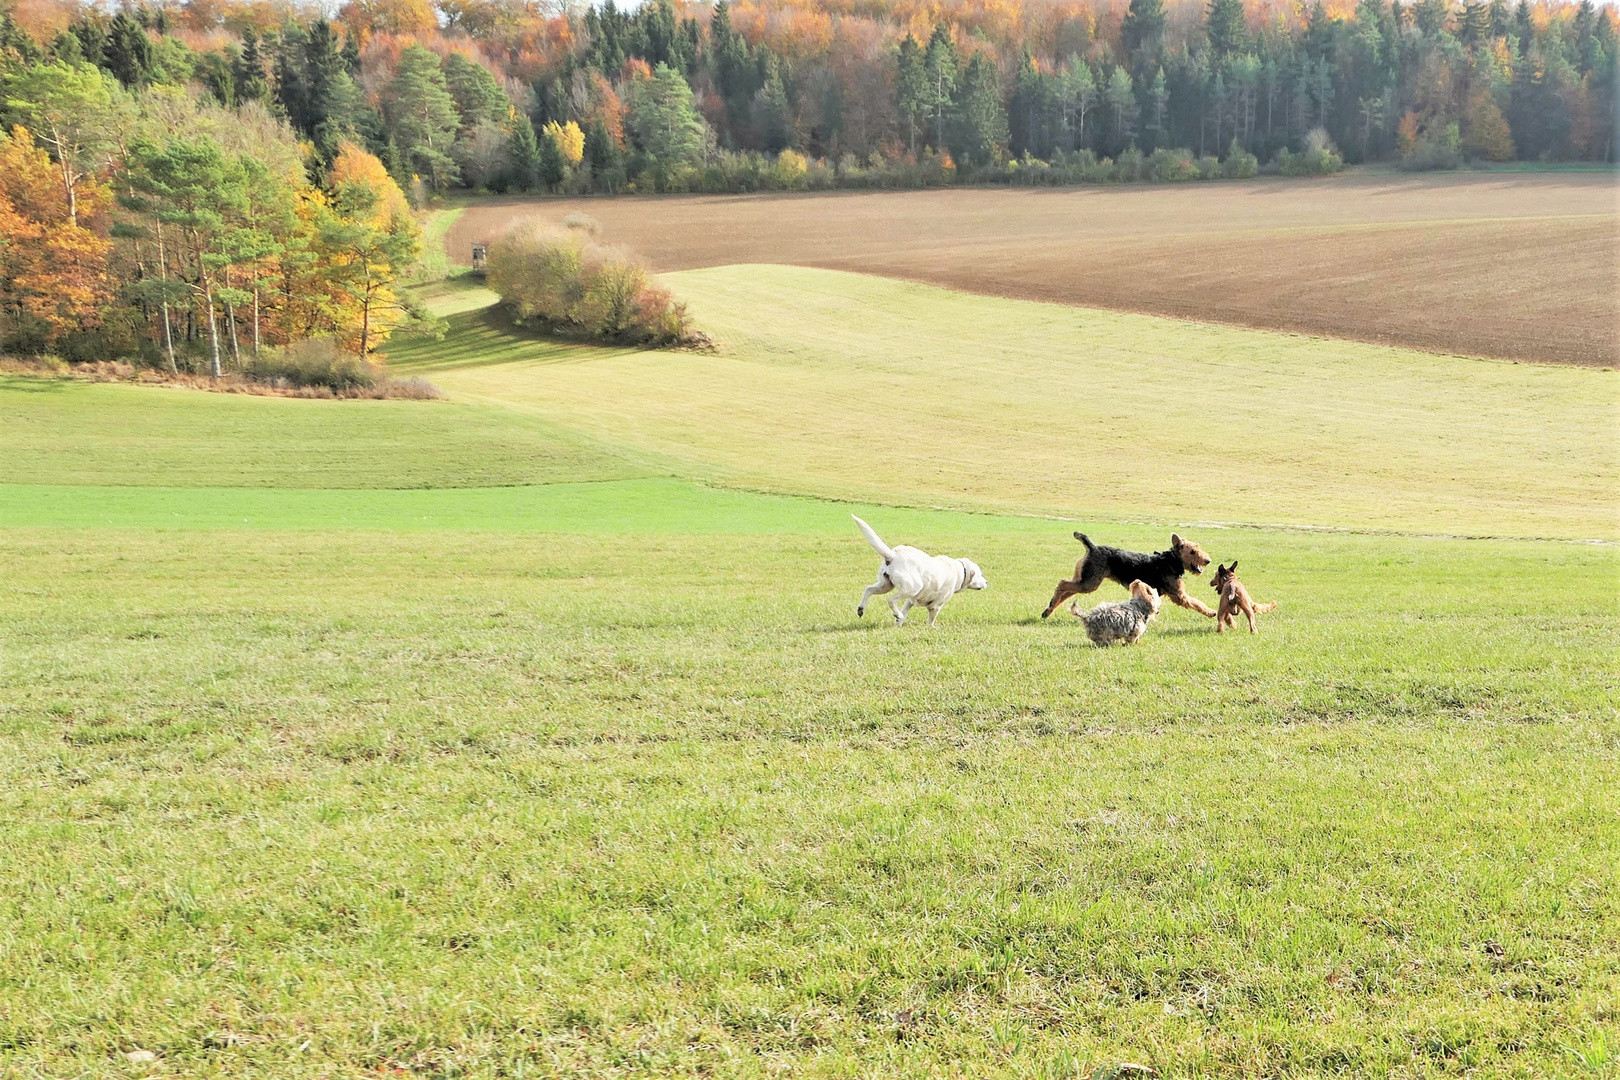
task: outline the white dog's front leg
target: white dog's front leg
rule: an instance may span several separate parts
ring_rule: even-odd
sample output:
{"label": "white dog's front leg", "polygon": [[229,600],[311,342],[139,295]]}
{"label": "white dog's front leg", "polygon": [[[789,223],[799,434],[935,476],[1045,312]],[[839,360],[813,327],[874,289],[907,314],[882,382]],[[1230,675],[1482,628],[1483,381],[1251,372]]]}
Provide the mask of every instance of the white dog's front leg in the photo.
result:
{"label": "white dog's front leg", "polygon": [[928,627],[934,627],[941,605],[937,604],[928,606]]}

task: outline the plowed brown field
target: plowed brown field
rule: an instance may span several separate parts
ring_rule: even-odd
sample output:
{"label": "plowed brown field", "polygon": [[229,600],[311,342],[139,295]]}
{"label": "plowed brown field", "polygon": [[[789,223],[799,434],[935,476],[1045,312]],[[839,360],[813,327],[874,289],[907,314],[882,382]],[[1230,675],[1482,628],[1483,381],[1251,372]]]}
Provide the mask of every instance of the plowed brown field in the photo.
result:
{"label": "plowed brown field", "polygon": [[639,250],[661,271],[741,263],[783,263],[867,272],[991,294],[1136,311],[1514,359],[1612,365],[1620,357],[1620,186],[1607,174],[1471,174],[1419,177],[1367,173],[1310,181],[1266,179],[1243,183],[1068,190],[987,190],[558,200],[492,199],[473,203],[449,231],[450,257],[465,263],[472,242],[489,239],[520,217],[536,213],[555,220],[579,210],[602,222],[605,238]]}

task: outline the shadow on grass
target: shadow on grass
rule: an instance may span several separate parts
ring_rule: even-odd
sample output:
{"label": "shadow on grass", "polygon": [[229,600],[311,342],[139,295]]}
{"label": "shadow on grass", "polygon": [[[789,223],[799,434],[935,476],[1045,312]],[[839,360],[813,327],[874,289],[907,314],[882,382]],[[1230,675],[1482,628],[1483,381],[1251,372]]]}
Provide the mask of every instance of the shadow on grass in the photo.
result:
{"label": "shadow on grass", "polygon": [[0,389],[29,393],[63,393],[72,380],[50,376],[0,375]]}
{"label": "shadow on grass", "polygon": [[624,346],[601,345],[559,338],[515,325],[499,304],[446,317],[448,328],[442,340],[423,339],[399,341],[390,349],[389,368],[396,373],[419,373],[456,368],[473,368],[519,362],[542,364],[586,363],[596,360],[636,354],[639,350]]}

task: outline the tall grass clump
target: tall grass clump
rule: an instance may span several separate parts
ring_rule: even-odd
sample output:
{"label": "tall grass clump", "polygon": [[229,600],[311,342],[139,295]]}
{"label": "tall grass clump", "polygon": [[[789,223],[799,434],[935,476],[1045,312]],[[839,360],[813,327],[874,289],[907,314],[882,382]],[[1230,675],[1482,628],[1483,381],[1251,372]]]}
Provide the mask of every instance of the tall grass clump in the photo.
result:
{"label": "tall grass clump", "polygon": [[302,396],[393,398],[436,398],[442,395],[431,384],[418,378],[391,379],[383,367],[342,349],[332,338],[326,337],[293,342],[284,347],[269,350],[245,363],[241,374],[249,382],[273,389],[294,392]]}
{"label": "tall grass clump", "polygon": [[627,249],[596,244],[589,229],[573,227],[559,229],[540,223],[521,223],[491,245],[488,255],[487,285],[499,294],[519,324],[532,324],[550,332],[573,338],[658,347],[698,344],[705,340],[692,326],[686,308],[653,282],[645,264]]}

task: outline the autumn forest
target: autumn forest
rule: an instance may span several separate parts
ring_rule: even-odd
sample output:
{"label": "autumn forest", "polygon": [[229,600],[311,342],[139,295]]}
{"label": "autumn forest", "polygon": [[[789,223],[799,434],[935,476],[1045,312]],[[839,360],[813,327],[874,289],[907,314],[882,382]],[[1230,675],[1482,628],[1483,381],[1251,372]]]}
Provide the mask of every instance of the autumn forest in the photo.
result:
{"label": "autumn forest", "polygon": [[1450,169],[1474,162],[1615,160],[1617,37],[1612,9],[1564,2],[1407,0],[1245,5],[1242,0],[1054,0],[1050,2],[775,0],[563,9],[522,0],[349,0],[332,19],[286,2],[209,0],[100,9],[47,0],[18,0],[0,18],[0,352],[88,361],[131,358],[178,375],[248,368],[269,349],[317,338],[368,359],[401,327],[431,325],[401,288],[424,248],[416,211],[459,189],[585,194],[1197,180],[1333,172],[1348,162],[1389,162],[1402,169]]}

